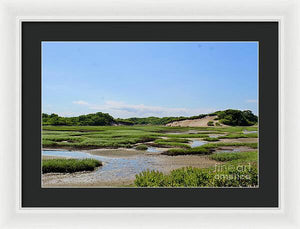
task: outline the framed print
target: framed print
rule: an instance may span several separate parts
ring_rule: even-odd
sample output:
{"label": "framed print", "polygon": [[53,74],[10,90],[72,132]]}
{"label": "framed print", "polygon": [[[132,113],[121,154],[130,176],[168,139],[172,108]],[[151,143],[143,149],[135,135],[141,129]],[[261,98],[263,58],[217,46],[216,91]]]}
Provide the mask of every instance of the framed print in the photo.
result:
{"label": "framed print", "polygon": [[[23,96],[22,199],[24,207],[194,207],[278,207],[278,143],[278,117],[278,22],[71,22],[22,22],[22,90]],[[97,197],[98,201],[90,201]],[[24,108],[32,105],[31,109]]]}
{"label": "framed print", "polygon": [[[241,4],[233,0],[204,2],[186,1],[159,2],[145,1],[73,1],[42,1],[0,1],[0,100],[2,106],[0,140],[0,228],[87,227],[121,228],[242,228],[299,228],[299,207],[298,144],[299,125],[297,121],[300,111],[297,101],[299,94],[299,18],[300,4],[296,1],[268,1],[246,0]],[[229,180],[229,174],[238,173],[258,179]],[[246,165],[251,167],[230,167],[231,171],[224,171],[222,165]],[[243,125],[231,125],[236,120],[240,120],[245,117]],[[103,173],[107,179],[105,183],[98,177]],[[88,154],[91,159],[82,162]],[[224,182],[220,182],[220,173]]]}

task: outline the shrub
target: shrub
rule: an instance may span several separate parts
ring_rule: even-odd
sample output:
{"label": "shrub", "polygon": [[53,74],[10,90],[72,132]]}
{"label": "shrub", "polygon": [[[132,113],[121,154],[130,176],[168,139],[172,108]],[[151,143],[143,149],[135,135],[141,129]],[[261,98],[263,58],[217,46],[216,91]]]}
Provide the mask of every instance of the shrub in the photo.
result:
{"label": "shrub", "polygon": [[210,121],[206,124],[209,126],[214,126],[214,122],[212,121]]}
{"label": "shrub", "polygon": [[146,150],[149,148],[145,145],[139,145],[135,147],[137,148],[135,149],[140,150]]}
{"label": "shrub", "polygon": [[220,126],[222,125],[218,122],[216,122],[215,124],[216,126]]}
{"label": "shrub", "polygon": [[152,171],[146,170],[148,171],[144,171],[141,173],[136,175],[135,184],[136,186],[141,187],[165,187],[166,185],[166,181],[165,176],[162,172],[156,171]]}
{"label": "shrub", "polygon": [[101,166],[103,164],[99,161],[94,159],[47,159],[42,161],[42,173],[71,173],[81,171],[92,171],[97,167]]}
{"label": "shrub", "polygon": [[244,111],[229,109],[227,110],[215,112],[220,120],[220,122],[226,125],[237,126],[247,126],[254,125],[256,122],[257,124],[258,117],[254,115],[251,111],[248,110]]}

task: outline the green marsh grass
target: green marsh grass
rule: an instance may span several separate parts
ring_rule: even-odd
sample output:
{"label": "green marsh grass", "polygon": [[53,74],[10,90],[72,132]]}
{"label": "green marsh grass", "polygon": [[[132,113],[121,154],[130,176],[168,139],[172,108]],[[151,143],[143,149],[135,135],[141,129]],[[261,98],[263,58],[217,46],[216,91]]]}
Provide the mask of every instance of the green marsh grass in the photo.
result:
{"label": "green marsh grass", "polygon": [[213,154],[209,156],[211,159],[222,162],[229,162],[233,161],[243,163],[253,162],[257,162],[258,156],[258,152],[256,151],[252,151],[248,152],[242,152],[224,153],[219,153]]}
{"label": "green marsh grass", "polygon": [[196,147],[187,149],[173,149],[167,150],[167,151],[162,153],[162,155],[174,156],[181,155],[204,155],[211,154],[212,152],[212,150],[205,148],[201,147],[203,146],[198,146],[200,147]]}
{"label": "green marsh grass", "polygon": [[158,140],[155,140],[153,144],[151,144],[152,146],[163,147],[172,147],[187,148],[191,148],[191,146],[187,144],[176,141],[172,141],[172,139],[171,139],[168,141],[160,139],[156,139]]}
{"label": "green marsh grass", "polygon": [[214,142],[219,141],[219,138],[215,137],[217,138],[208,137],[207,138],[203,138],[204,141]]}
{"label": "green marsh grass", "polygon": [[92,171],[97,167],[101,166],[103,164],[99,161],[94,159],[45,159],[43,160],[42,161],[42,173],[70,173],[82,171]]}
{"label": "green marsh grass", "polygon": [[[245,130],[250,131],[257,130],[257,127],[179,127],[157,126],[150,126],[147,125],[143,126],[43,126],[42,139],[43,147],[80,149],[103,148],[132,148],[141,143],[148,145],[151,142],[156,141],[154,146],[161,147],[172,147],[189,148],[188,144],[183,144],[189,141],[187,138],[209,138],[208,134],[213,133],[219,133],[227,134],[226,138],[235,138],[241,136],[253,137],[258,135],[248,134],[241,134]],[[205,131],[197,134],[192,133],[188,134],[185,132],[190,130],[199,131]],[[169,138],[167,139],[162,139],[162,137]]]}
{"label": "green marsh grass", "polygon": [[148,146],[143,144],[139,145],[135,147],[137,150],[147,150],[148,148]]}
{"label": "green marsh grass", "polygon": [[258,136],[258,134],[256,133],[242,134],[244,133],[239,133],[237,134],[230,134],[223,136],[217,137],[220,139],[230,139],[245,138],[257,138]]}

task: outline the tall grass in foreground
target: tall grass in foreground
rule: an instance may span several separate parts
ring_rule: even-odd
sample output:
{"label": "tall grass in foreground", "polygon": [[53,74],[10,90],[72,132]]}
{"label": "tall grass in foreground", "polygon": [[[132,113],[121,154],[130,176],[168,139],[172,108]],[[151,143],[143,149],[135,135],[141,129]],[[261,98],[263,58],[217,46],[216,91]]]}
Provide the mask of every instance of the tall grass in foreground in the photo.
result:
{"label": "tall grass in foreground", "polygon": [[103,164],[99,161],[94,159],[44,159],[42,162],[42,173],[71,173],[81,171],[92,171],[97,167],[101,166]]}
{"label": "tall grass in foreground", "polygon": [[219,171],[212,169],[206,169],[187,167],[174,170],[169,174],[164,174],[158,171],[145,171],[137,175],[136,174],[135,185],[139,187],[254,187],[258,185],[258,174],[257,167],[248,165],[250,167],[244,166],[244,169],[238,169],[235,167],[231,169],[224,171]]}
{"label": "tall grass in foreground", "polygon": [[187,167],[174,170],[169,174],[164,174],[158,171],[145,171],[137,175],[136,174],[135,185],[139,187],[256,187],[258,184],[258,172],[257,167],[258,151],[252,151],[250,152],[225,153],[213,154],[209,156],[211,159],[226,163],[217,163],[215,167],[205,168],[197,168]]}

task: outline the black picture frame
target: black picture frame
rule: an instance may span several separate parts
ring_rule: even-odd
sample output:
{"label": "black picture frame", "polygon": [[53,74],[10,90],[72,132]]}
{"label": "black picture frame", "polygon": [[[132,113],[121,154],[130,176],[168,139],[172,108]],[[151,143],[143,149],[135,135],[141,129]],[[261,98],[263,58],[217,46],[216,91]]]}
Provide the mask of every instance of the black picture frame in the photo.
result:
{"label": "black picture frame", "polygon": [[[278,207],[278,100],[278,22],[272,22],[22,22],[22,203],[22,207],[169,207]],[[41,41],[259,41],[259,47],[259,188],[254,188],[41,188],[41,45]]]}

